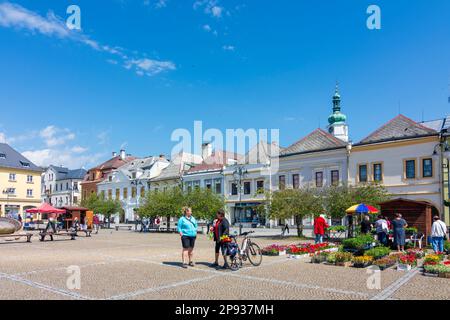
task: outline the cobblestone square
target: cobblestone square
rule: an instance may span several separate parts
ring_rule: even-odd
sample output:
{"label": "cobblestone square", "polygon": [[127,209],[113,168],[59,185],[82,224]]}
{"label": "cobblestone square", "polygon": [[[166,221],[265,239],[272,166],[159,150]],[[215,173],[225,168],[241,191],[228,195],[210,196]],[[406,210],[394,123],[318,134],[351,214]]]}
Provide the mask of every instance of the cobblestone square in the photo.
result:
{"label": "cobblestone square", "polygon": [[[202,235],[198,237],[195,260],[197,264],[195,268],[180,269],[180,242],[178,234],[143,234],[132,232],[103,230],[91,238],[79,237],[76,241],[64,240],[40,243],[35,236],[32,243],[2,243],[0,247],[0,299],[36,299],[40,300],[69,299],[89,300],[94,299],[122,300],[133,299],[143,300],[168,299],[228,299],[232,300],[251,299],[263,300],[267,299],[294,300],[324,299],[343,300],[398,299],[450,299],[450,287],[447,279],[425,277],[418,272],[406,273],[390,269],[381,273],[381,290],[372,290],[366,285],[370,275],[366,269],[360,269],[310,264],[308,256],[298,260],[289,259],[285,256],[264,258],[262,266],[257,268],[247,265],[238,272],[217,270],[210,267],[213,257],[213,243]],[[81,280],[80,289],[70,290],[67,284],[68,270],[72,266],[79,267]],[[275,243],[286,244],[297,243],[298,239],[276,240],[268,238],[255,238],[256,242],[263,246]]]}

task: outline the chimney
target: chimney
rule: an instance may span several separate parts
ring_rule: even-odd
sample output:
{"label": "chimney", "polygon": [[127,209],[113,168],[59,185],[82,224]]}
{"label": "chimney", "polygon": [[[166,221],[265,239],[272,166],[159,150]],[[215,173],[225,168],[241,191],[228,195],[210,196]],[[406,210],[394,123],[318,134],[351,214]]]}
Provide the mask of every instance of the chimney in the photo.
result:
{"label": "chimney", "polygon": [[112,156],[113,158],[117,156],[117,152],[113,151],[112,154]]}
{"label": "chimney", "polygon": [[166,158],[164,154],[160,154],[159,157],[162,161],[163,160]]}
{"label": "chimney", "polygon": [[212,144],[209,142],[207,142],[202,144],[202,156],[203,160],[204,160],[212,155]]}
{"label": "chimney", "polygon": [[125,160],[126,156],[126,154],[125,150],[121,149],[123,150],[120,150],[120,156],[122,160]]}

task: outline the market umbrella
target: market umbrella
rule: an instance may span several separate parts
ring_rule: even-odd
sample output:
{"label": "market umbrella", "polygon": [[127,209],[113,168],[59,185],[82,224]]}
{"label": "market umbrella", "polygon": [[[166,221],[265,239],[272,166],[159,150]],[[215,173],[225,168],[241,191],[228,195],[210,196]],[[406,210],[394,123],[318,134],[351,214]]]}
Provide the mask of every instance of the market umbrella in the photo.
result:
{"label": "market umbrella", "polygon": [[367,205],[363,204],[357,204],[359,205],[355,205],[350,208],[346,210],[346,213],[351,214],[355,213],[360,214],[376,214],[380,211],[379,210],[372,206]]}
{"label": "market umbrella", "polygon": [[66,210],[54,208],[54,207],[47,203],[43,203],[39,208],[35,208],[26,210],[26,213],[32,213],[51,214],[49,213],[58,214],[62,214],[66,213]]}

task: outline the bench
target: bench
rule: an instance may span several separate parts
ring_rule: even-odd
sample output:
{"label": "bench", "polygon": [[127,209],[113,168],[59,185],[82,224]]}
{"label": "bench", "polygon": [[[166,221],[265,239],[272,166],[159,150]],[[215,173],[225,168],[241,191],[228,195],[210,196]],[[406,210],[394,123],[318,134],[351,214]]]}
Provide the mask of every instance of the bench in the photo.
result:
{"label": "bench", "polygon": [[91,237],[92,230],[90,229],[86,230],[79,230],[75,231],[77,237],[78,235],[79,237],[78,232],[81,232],[85,234],[85,237]]}
{"label": "bench", "polygon": [[118,229],[128,229],[130,232],[134,226],[115,226],[115,230],[118,231],[120,230]]}
{"label": "bench", "polygon": [[0,238],[14,238],[14,240],[5,240],[8,241],[16,241],[21,238],[27,238],[27,243],[31,243],[31,237],[34,235],[31,233],[27,233],[25,234],[14,234],[4,235],[0,235]]}
{"label": "bench", "polygon": [[40,233],[39,234],[41,243],[42,242],[44,242],[46,236],[50,236],[51,241],[54,241],[54,236],[63,236],[70,237],[70,240],[76,240],[77,233],[75,232],[64,232],[60,233],[46,232],[42,232]]}

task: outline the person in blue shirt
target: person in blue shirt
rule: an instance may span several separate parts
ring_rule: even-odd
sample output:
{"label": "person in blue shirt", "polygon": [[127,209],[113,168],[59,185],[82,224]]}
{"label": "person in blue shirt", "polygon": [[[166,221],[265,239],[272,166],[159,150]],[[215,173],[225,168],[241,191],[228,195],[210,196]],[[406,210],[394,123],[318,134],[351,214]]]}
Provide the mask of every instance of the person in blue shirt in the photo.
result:
{"label": "person in blue shirt", "polygon": [[[198,224],[196,220],[192,215],[192,209],[188,207],[183,207],[183,217],[180,218],[178,222],[178,231],[181,237],[182,245],[182,254],[183,268],[188,268],[188,266],[194,267],[195,265],[193,261],[193,253],[197,236]],[[188,258],[189,264],[186,263],[186,255]]]}

